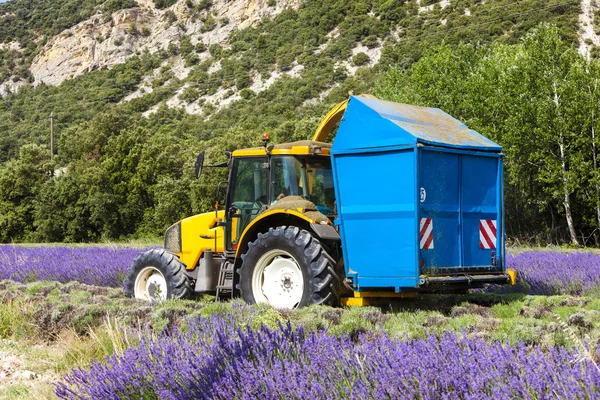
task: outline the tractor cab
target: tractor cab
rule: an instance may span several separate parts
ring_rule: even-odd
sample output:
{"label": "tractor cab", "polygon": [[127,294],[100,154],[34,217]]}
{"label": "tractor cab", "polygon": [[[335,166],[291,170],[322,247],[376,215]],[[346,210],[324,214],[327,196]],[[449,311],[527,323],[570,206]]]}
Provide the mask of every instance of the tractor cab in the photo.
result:
{"label": "tractor cab", "polygon": [[303,212],[309,211],[321,214],[330,220],[334,220],[335,196],[331,162],[329,155],[330,144],[309,141],[303,141],[261,148],[239,150],[233,153],[225,211],[226,229],[226,249],[230,251],[237,250],[240,239],[250,224],[261,214],[274,209],[294,209]]}

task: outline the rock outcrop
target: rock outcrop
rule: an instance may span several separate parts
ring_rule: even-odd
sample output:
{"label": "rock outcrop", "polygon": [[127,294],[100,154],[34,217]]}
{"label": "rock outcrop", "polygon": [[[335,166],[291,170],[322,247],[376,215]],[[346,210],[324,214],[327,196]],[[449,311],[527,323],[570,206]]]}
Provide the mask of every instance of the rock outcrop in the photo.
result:
{"label": "rock outcrop", "polygon": [[[98,68],[109,68],[124,61],[137,52],[146,49],[151,53],[166,47],[173,41],[178,42],[182,35],[190,36],[192,43],[202,42],[207,46],[225,41],[234,29],[243,29],[258,23],[262,18],[271,18],[287,8],[298,8],[302,0],[278,0],[274,6],[269,6],[267,0],[214,0],[210,8],[200,12],[194,8],[189,8],[185,0],[180,0],[172,6],[164,10],[156,9],[152,0],[137,0],[138,7],[115,12],[110,16],[97,14],[52,38],[34,60],[30,69],[34,77],[34,86],[41,83],[57,85],[66,80]],[[204,25],[208,23],[217,25],[211,29]]]}

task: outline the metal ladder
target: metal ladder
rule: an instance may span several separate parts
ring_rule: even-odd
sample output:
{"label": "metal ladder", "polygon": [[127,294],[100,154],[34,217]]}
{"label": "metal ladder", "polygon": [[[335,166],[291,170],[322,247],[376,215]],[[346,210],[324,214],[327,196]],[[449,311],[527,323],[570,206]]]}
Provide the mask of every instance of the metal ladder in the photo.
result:
{"label": "metal ladder", "polygon": [[216,288],[216,294],[215,301],[218,301],[224,298],[224,293],[229,293],[229,298],[233,298],[234,290],[233,291],[234,273],[234,264],[225,260],[221,264],[220,269],[217,287]]}

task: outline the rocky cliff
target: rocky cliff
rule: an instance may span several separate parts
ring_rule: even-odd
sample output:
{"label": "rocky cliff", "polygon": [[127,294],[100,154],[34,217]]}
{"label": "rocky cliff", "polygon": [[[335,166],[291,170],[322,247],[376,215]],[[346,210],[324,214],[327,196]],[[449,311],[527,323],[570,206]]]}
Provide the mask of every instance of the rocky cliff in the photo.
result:
{"label": "rocky cliff", "polygon": [[130,56],[140,51],[147,50],[152,53],[161,49],[166,49],[171,42],[178,42],[183,35],[189,36],[193,45],[201,42],[207,47],[213,44],[224,43],[234,29],[243,29],[258,23],[262,18],[271,18],[288,8],[298,9],[302,0],[280,0],[271,3],[266,0],[215,0],[207,9],[190,8],[185,0],[180,0],[172,6],[163,10],[156,9],[152,0],[137,0],[138,7],[118,11],[109,16],[99,13],[50,39],[33,61],[30,70],[34,78],[34,84],[43,83],[53,85],[95,69],[108,68],[123,62]]}

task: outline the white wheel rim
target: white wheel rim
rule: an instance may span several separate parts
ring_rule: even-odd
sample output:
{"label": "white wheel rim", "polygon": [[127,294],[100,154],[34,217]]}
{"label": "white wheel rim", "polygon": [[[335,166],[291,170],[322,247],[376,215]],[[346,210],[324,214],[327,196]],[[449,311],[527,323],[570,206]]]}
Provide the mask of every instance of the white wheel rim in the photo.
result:
{"label": "white wheel rim", "polygon": [[298,263],[288,252],[277,249],[269,251],[260,257],[254,269],[252,280],[252,289],[255,301],[258,303],[268,303],[277,308],[286,308],[291,309],[297,307],[302,298],[304,287],[303,275]]}
{"label": "white wheel rim", "polygon": [[140,272],[135,279],[134,292],[135,298],[151,301],[164,301],[167,297],[167,285],[166,280],[161,272],[157,269],[153,267],[145,267]]}

